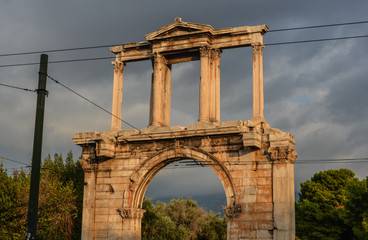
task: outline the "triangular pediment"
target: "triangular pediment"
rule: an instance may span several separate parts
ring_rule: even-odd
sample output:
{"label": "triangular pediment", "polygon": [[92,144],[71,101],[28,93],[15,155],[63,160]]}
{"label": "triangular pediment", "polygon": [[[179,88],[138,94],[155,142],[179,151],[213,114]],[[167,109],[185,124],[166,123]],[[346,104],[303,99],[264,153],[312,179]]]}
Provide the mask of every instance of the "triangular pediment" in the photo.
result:
{"label": "triangular pediment", "polygon": [[148,34],[145,36],[147,41],[154,40],[163,39],[173,37],[188,35],[188,34],[208,32],[213,33],[214,29],[209,25],[200,24],[194,23],[183,22],[180,18],[176,18],[174,22],[174,23],[168,25],[161,28],[155,32]]}

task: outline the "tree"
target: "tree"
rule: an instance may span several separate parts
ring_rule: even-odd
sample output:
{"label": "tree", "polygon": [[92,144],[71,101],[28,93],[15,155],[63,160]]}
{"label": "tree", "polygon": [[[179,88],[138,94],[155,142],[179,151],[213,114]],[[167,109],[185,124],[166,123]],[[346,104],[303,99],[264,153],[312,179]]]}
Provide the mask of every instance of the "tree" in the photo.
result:
{"label": "tree", "polygon": [[345,169],[338,170],[328,170],[317,173],[309,180],[301,184],[301,192],[299,195],[299,200],[296,204],[296,235],[302,239],[353,239],[354,234],[352,230],[341,217],[344,211],[345,211],[344,206],[350,187],[359,182],[359,179],[355,178],[355,174],[351,170]]}
{"label": "tree", "polygon": [[25,206],[22,206],[20,192],[25,189],[22,183],[26,181],[27,177],[24,172],[18,173],[14,173],[14,176],[8,176],[7,172],[1,166],[0,171],[0,236],[2,236],[2,239],[19,239],[24,237],[25,231]]}
{"label": "tree", "polygon": [[202,220],[200,223],[199,231],[197,233],[197,240],[206,240],[210,239],[215,240],[226,240],[227,226],[227,221],[226,217],[222,217],[221,218],[220,213],[214,214],[211,210]]}
{"label": "tree", "polygon": [[[74,163],[71,151],[64,162],[61,154],[55,154],[53,161],[49,155],[44,161],[41,170],[39,204],[37,232],[37,239],[80,239],[81,219],[81,213],[83,197],[83,172],[78,162]],[[1,239],[23,239],[25,235],[25,230],[27,210],[29,194],[30,174],[23,171],[18,172],[14,172],[12,176],[8,176],[7,172],[1,168],[0,171],[0,233]]]}
{"label": "tree", "polygon": [[81,237],[82,217],[83,199],[84,177],[84,173],[79,161],[74,161],[72,152],[70,151],[64,161],[61,154],[54,153],[54,157],[53,161],[50,155],[49,155],[44,159],[43,168],[51,174],[58,176],[64,187],[72,182],[73,190],[75,197],[75,205],[78,210],[77,213],[77,217],[73,219],[74,225],[72,235],[72,239],[80,239]]}
{"label": "tree", "polygon": [[144,199],[143,207],[146,211],[143,217],[142,222],[142,239],[147,240],[164,240],[168,239],[179,240],[186,240],[190,233],[191,232],[187,231],[182,225],[177,226],[177,224],[171,220],[172,219],[164,214],[164,210],[167,204],[158,202],[155,207],[150,199]]}
{"label": "tree", "polygon": [[348,226],[352,229],[354,236],[352,239],[360,239],[358,240],[368,239],[368,182],[368,178],[366,179],[351,185],[347,194],[346,199],[344,203],[344,210],[340,216]]}
{"label": "tree", "polygon": [[147,240],[156,239],[160,239],[195,240],[193,239],[202,240],[222,240],[226,239],[226,235],[227,223],[226,218],[221,218],[220,214],[207,213],[197,205],[197,203],[190,198],[185,199],[180,198],[178,199],[173,199],[167,204],[161,202],[157,202],[155,207],[151,200],[147,199],[144,200],[143,207],[146,211],[142,220],[142,239]]}

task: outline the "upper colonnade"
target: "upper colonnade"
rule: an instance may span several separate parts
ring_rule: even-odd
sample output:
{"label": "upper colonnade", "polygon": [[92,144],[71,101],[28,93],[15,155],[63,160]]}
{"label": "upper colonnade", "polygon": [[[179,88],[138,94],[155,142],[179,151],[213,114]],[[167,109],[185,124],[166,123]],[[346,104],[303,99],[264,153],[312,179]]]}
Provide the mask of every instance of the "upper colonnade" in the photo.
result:
{"label": "upper colonnade", "polygon": [[199,115],[197,126],[199,127],[211,124],[215,125],[220,123],[220,59],[222,50],[227,49],[248,46],[253,46],[253,115],[252,120],[256,122],[265,122],[263,111],[264,106],[263,93],[263,36],[268,30],[267,25],[227,28],[215,30],[212,26],[194,23],[183,22],[179,17],[173,23],[161,28],[155,32],[145,35],[146,42],[128,43],[118,46],[112,47],[111,51],[117,55],[114,63],[114,75],[113,96],[111,130],[121,130],[121,110],[123,79],[123,71],[126,63],[151,59],[153,67],[151,94],[149,127],[170,127],[171,92],[171,64],[200,60]]}

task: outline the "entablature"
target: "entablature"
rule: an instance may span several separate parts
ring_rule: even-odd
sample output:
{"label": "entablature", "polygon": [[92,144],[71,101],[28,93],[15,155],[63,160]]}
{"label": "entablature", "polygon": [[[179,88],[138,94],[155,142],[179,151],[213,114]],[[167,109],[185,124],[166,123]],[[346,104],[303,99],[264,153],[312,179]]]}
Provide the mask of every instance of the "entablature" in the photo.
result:
{"label": "entablature", "polygon": [[96,157],[113,158],[115,155],[116,149],[119,144],[125,145],[128,144],[160,142],[175,141],[179,142],[185,139],[206,138],[212,139],[215,138],[236,138],[240,148],[265,149],[263,150],[284,148],[293,149],[295,144],[295,139],[291,134],[283,132],[281,130],[269,127],[261,128],[256,125],[252,125],[251,121],[232,121],[230,122],[223,122],[221,126],[215,126],[204,128],[192,128],[190,129],[178,126],[174,127],[167,127],[152,131],[148,128],[141,131],[135,129],[118,131],[77,133],[73,139],[74,143],[88,149],[92,146],[95,148]]}
{"label": "entablature", "polygon": [[[262,35],[268,31],[267,25],[237,27],[214,30],[212,26],[201,24],[184,22],[178,18],[173,23],[161,28],[155,32],[146,35],[146,42],[127,43],[119,46],[111,47],[110,50],[117,55],[117,60],[128,62],[152,59],[154,53],[158,53],[170,55],[172,51],[175,57],[175,51],[187,51],[193,49],[198,52],[201,47],[205,46],[217,49],[225,49],[246,46],[263,45]],[[177,63],[182,61],[192,61],[185,58],[179,58],[172,62]]]}

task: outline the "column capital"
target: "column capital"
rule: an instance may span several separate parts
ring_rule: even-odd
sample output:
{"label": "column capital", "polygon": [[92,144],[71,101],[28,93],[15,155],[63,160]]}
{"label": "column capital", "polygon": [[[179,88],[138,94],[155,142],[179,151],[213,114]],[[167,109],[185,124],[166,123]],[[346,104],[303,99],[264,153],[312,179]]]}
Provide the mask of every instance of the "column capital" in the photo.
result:
{"label": "column capital", "polygon": [[128,219],[126,218],[133,219],[142,219],[144,214],[146,211],[146,210],[139,208],[119,208],[117,209],[116,210],[118,214],[119,214],[122,219]]}
{"label": "column capital", "polygon": [[199,48],[200,52],[200,56],[203,57],[207,57],[211,54],[210,53],[211,48],[210,47],[205,45],[206,46],[203,46]]}
{"label": "column capital", "polygon": [[295,163],[297,156],[298,155],[296,151],[293,147],[272,147],[268,149],[268,151],[269,157],[271,161],[276,161],[281,162],[279,161],[286,162]]}
{"label": "column capital", "polygon": [[253,51],[254,53],[257,52],[263,52],[264,45],[262,44],[252,44]]}
{"label": "column capital", "polygon": [[[85,147],[83,147],[82,158],[79,159],[79,163],[80,163],[82,168],[84,172],[89,172],[93,171],[97,169],[97,165],[95,160],[93,152],[95,152],[95,147],[89,146]],[[92,155],[90,156],[94,158],[84,158],[88,156],[86,155]]]}
{"label": "column capital", "polygon": [[212,57],[215,58],[220,58],[221,56],[222,50],[220,49],[215,48],[213,49],[212,50]]}
{"label": "column capital", "polygon": [[239,205],[232,206],[228,206],[224,207],[223,208],[225,212],[226,217],[230,218],[230,219],[234,218],[238,218],[242,211],[241,205],[237,204]]}
{"label": "column capital", "polygon": [[167,64],[166,61],[166,59],[161,53],[155,52],[152,55],[152,59],[153,63],[163,63]]}
{"label": "column capital", "polygon": [[118,60],[114,61],[112,63],[114,66],[114,70],[117,71],[123,71],[126,64],[125,62]]}

